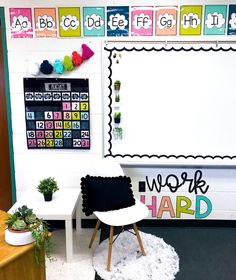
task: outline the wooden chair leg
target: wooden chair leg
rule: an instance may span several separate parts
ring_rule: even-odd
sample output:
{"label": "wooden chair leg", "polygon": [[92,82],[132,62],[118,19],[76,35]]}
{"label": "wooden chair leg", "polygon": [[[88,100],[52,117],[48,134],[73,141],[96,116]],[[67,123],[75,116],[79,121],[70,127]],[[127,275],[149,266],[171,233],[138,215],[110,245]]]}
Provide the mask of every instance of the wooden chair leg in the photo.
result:
{"label": "wooden chair leg", "polygon": [[107,271],[110,271],[111,258],[112,250],[113,237],[114,227],[112,226],[110,226],[109,242],[108,252],[107,267]]}
{"label": "wooden chair leg", "polygon": [[146,256],[146,253],[145,253],[141,238],[136,224],[134,222],[133,227],[135,232],[138,240],[139,245],[141,249],[142,255],[145,256]]}
{"label": "wooden chair leg", "polygon": [[92,236],[89,244],[89,248],[91,248],[93,243],[96,236],[96,234],[100,225],[101,221],[99,220],[98,220],[94,229],[93,234]]}

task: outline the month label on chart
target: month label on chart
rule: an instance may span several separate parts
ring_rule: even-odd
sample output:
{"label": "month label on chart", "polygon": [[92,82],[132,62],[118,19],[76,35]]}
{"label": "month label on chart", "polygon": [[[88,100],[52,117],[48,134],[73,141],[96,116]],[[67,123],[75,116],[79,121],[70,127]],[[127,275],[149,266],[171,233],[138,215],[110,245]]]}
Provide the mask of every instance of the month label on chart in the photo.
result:
{"label": "month label on chart", "polygon": [[89,88],[89,83],[88,79],[70,79],[48,78],[24,78],[24,91],[25,111],[26,131],[27,145],[28,149],[90,149],[90,111]]}

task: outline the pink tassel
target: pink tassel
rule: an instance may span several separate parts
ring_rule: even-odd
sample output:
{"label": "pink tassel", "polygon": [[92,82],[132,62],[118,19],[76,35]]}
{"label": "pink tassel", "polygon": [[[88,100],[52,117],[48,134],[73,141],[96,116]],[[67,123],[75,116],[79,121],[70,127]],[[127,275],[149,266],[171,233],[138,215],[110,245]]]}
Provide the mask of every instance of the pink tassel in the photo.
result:
{"label": "pink tassel", "polygon": [[94,53],[86,44],[82,44],[82,56],[83,60],[87,60],[93,56],[94,54]]}

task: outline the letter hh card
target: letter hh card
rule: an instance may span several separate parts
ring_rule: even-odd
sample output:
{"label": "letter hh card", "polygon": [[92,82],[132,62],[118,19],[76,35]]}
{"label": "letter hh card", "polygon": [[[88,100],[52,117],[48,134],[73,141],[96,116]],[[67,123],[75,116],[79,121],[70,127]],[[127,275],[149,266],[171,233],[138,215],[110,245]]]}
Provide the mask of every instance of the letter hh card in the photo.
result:
{"label": "letter hh card", "polygon": [[200,5],[194,5],[190,6],[181,6],[180,11],[180,35],[201,35],[202,17],[202,6]]}

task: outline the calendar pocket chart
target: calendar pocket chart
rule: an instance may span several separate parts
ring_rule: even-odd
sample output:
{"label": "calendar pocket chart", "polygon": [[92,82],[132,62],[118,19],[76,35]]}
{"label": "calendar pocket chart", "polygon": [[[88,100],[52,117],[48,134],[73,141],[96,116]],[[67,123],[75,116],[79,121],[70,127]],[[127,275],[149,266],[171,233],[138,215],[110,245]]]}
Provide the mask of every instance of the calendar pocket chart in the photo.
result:
{"label": "calendar pocket chart", "polygon": [[48,78],[24,78],[24,91],[25,111],[26,129],[27,145],[28,149],[90,149],[90,138],[89,85],[88,79],[70,79]]}

